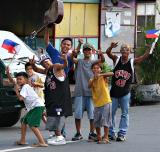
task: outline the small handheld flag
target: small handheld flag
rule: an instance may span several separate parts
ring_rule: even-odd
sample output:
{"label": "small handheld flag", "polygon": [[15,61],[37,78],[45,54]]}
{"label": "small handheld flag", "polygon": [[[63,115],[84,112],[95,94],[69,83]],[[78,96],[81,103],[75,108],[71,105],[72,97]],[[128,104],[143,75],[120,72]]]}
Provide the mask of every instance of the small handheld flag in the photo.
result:
{"label": "small handheld flag", "polygon": [[160,30],[153,30],[155,29],[146,31],[146,38],[158,38],[159,36],[159,34]]}
{"label": "small handheld flag", "polygon": [[152,53],[159,38],[160,32],[160,30],[157,30],[154,29],[146,31],[146,38],[155,38],[155,40],[152,44],[149,54],[153,54]]}
{"label": "small handheld flag", "polygon": [[13,54],[18,54],[18,53],[20,49],[20,45],[17,43],[11,40],[7,39],[6,38],[3,42],[2,46],[1,47],[9,51],[7,52]]}

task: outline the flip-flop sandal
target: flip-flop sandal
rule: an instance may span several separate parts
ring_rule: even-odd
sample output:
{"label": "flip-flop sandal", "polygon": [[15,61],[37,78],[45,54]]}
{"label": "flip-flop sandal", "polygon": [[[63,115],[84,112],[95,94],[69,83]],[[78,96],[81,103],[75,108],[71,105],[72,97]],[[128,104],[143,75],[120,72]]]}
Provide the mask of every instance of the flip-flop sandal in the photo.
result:
{"label": "flip-flop sandal", "polygon": [[111,144],[109,140],[104,138],[102,140],[97,142],[99,144]]}
{"label": "flip-flop sandal", "polygon": [[39,144],[33,144],[32,147],[48,147],[48,144],[43,144],[37,143]]}
{"label": "flip-flop sandal", "polygon": [[22,146],[26,146],[30,144],[26,143],[21,143],[20,141],[16,141],[15,144],[16,145]]}

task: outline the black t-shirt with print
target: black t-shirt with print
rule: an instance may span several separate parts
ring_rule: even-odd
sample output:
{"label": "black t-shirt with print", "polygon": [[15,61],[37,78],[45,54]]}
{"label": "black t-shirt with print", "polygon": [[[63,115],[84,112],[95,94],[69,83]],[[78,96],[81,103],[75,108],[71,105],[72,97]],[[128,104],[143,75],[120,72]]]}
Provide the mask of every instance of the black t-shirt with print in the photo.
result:
{"label": "black t-shirt with print", "polygon": [[122,63],[121,60],[121,56],[119,60],[119,61],[113,71],[114,73],[113,77],[112,75],[111,89],[110,93],[111,97],[120,97],[124,96],[130,92],[130,86],[132,82],[132,76],[133,78],[131,65],[130,58],[127,63]]}
{"label": "black t-shirt with print", "polygon": [[66,79],[63,81],[61,81],[56,78],[53,72],[54,71],[48,71],[46,78],[45,85],[45,92],[44,90],[45,96],[45,104],[48,117],[49,116],[68,116],[72,115],[72,106],[70,93],[68,80],[67,76]]}

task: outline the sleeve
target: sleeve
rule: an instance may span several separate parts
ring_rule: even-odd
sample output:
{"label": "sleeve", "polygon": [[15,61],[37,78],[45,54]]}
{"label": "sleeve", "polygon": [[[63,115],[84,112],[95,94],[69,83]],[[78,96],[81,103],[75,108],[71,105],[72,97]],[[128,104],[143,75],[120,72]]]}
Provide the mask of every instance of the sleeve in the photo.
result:
{"label": "sleeve", "polygon": [[20,95],[24,98],[26,98],[28,90],[27,92],[28,89],[26,88],[28,88],[27,85],[24,85],[21,90],[20,93]]}
{"label": "sleeve", "polygon": [[60,61],[56,60],[60,58],[60,52],[56,49],[53,47],[51,43],[49,43],[46,49],[46,51],[49,55],[51,58],[53,63],[58,63],[56,62],[60,63],[58,62]]}

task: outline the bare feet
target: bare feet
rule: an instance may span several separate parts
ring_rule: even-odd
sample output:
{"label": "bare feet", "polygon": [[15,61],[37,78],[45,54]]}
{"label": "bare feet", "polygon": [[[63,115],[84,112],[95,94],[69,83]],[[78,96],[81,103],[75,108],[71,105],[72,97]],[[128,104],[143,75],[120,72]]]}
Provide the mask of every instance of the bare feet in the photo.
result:
{"label": "bare feet", "polygon": [[24,146],[28,145],[28,143],[20,141],[16,141],[15,144],[17,145]]}
{"label": "bare feet", "polygon": [[38,144],[33,144],[32,147],[48,147],[48,144],[42,143],[36,143]]}
{"label": "bare feet", "polygon": [[110,144],[110,141],[108,139],[104,138],[103,139],[98,141],[97,143],[100,144]]}

